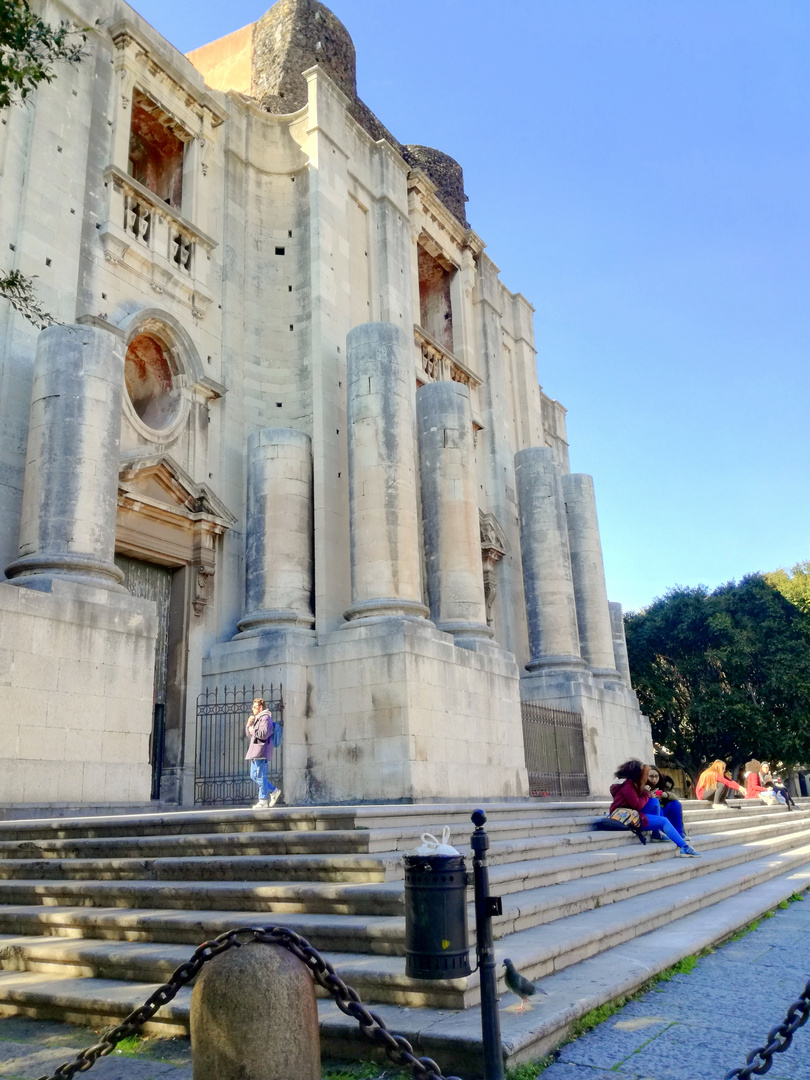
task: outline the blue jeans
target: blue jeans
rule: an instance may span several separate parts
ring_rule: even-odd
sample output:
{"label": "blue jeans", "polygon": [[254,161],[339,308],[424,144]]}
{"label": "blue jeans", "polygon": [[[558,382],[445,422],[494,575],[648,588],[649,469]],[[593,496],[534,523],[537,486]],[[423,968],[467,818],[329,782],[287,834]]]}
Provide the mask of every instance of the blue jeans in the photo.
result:
{"label": "blue jeans", "polygon": [[680,835],[684,837],[685,831],[683,820],[683,811],[680,801],[676,799],[665,804],[662,808],[662,813],[673,826]]}
{"label": "blue jeans", "polygon": [[648,820],[653,836],[661,832],[680,848],[686,847],[687,843],[669,820],[664,816],[659,801],[654,797],[649,799],[643,811]]}
{"label": "blue jeans", "polygon": [[265,759],[252,759],[250,765],[250,771],[251,779],[259,785],[259,800],[267,800],[272,793],[277,790],[270,782],[268,778],[268,761]]}

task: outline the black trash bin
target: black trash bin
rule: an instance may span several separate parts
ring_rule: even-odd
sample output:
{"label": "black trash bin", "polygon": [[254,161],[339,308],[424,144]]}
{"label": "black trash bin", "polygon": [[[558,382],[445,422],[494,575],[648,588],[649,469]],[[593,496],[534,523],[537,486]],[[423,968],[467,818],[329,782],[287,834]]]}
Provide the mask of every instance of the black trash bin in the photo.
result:
{"label": "black trash bin", "polygon": [[468,929],[467,924],[467,872],[463,855],[409,855],[404,857],[405,873],[405,926],[406,976],[423,979],[440,979],[461,977],[470,974]]}

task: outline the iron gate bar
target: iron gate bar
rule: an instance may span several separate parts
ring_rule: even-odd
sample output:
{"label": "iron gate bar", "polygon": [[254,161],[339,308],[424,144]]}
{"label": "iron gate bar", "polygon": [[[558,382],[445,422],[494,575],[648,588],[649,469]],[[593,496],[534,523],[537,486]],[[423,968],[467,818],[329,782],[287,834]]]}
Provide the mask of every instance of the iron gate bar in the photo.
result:
{"label": "iron gate bar", "polygon": [[[220,695],[220,688],[207,689],[198,696],[195,760],[194,805],[250,805],[256,796],[256,786],[250,777],[250,763],[244,759],[248,744],[245,734],[245,726],[255,698],[263,698],[274,719],[283,725],[284,704],[282,684],[277,689],[271,684],[268,691],[262,686],[225,687]],[[283,742],[273,749],[268,765],[268,778],[275,787],[283,787]]]}
{"label": "iron gate bar", "polygon": [[537,797],[588,796],[589,792],[584,743],[583,716],[578,713],[551,707],[537,702],[521,702],[526,765],[529,778],[530,796]]}

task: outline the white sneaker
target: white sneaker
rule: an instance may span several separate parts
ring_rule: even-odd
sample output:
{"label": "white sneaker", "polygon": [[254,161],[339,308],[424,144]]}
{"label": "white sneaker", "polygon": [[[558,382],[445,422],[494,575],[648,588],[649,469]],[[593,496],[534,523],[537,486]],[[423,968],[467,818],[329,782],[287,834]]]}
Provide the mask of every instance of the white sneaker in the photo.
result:
{"label": "white sneaker", "polygon": [[280,789],[276,789],[269,797],[269,798],[265,805],[269,807],[273,807],[280,797],[281,793]]}
{"label": "white sneaker", "polygon": [[260,799],[255,805],[254,803],[252,809],[268,808],[270,804],[265,800]]}

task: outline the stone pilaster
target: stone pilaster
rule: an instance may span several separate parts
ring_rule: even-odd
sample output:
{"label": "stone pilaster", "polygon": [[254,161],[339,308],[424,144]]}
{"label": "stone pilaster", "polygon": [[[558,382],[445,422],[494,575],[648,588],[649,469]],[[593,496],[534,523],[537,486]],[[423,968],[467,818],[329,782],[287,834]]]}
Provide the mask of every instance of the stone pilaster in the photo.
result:
{"label": "stone pilaster", "polygon": [[615,676],[616,672],[611,625],[592,477],[584,474],[566,474],[561,477],[565,505],[577,617],[582,655],[594,675]]}
{"label": "stone pilaster", "polygon": [[248,439],[247,517],[246,528],[246,615],[239,622],[240,637],[259,635],[275,630],[308,630],[312,628],[313,561],[312,458],[310,437],[302,431],[286,428],[265,428],[251,433]]}
{"label": "stone pilaster", "polygon": [[580,654],[576,606],[560,473],[553,450],[547,447],[532,447],[515,454],[515,469],[520,519],[521,549],[531,661],[526,665],[528,672],[543,669],[583,669],[584,664]]}
{"label": "stone pilaster", "polygon": [[430,615],[437,628],[454,635],[457,644],[463,645],[471,639],[492,638],[492,632],[486,622],[486,612],[469,388],[458,383],[450,381],[426,384],[417,391],[416,398],[424,538]]}
{"label": "stone pilaster", "polygon": [[124,364],[124,345],[122,336],[93,325],[53,325],[42,331],[37,343],[33,382],[18,558],[5,571],[17,584],[46,589],[55,577],[123,592],[122,574],[114,565],[115,536]]}
{"label": "stone pilaster", "polygon": [[632,688],[631,678],[625,631],[622,605],[617,602],[609,602],[610,621],[611,625],[615,666],[628,688]]}
{"label": "stone pilaster", "polygon": [[413,359],[402,332],[395,324],[378,322],[358,325],[348,333],[348,420],[352,604],[344,616],[350,620],[398,617],[424,618],[429,612],[422,602],[416,491],[413,401]]}

